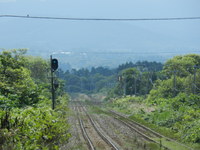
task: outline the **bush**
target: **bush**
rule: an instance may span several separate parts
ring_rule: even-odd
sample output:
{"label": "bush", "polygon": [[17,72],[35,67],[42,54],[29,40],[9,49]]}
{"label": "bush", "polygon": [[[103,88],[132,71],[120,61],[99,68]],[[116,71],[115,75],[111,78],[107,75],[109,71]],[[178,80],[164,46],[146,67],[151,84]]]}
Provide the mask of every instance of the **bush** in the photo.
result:
{"label": "bush", "polygon": [[200,100],[199,102],[200,96],[198,95],[191,94],[189,95],[185,93],[179,93],[179,95],[173,98],[169,99],[158,98],[156,103],[157,105],[157,110],[148,115],[148,120],[153,123],[158,125],[163,126],[170,128],[174,131],[181,135],[183,141],[196,143],[200,142],[200,138],[199,134],[200,130],[199,122],[200,112],[199,107],[200,109]]}
{"label": "bush", "polygon": [[[66,113],[65,113],[67,105],[59,106],[59,110],[53,111],[50,107],[46,106],[34,108],[34,107],[18,108],[13,109],[9,110],[0,111],[1,124],[0,137],[0,145],[1,145],[0,149],[46,149],[58,149],[59,145],[60,145],[67,141],[70,136],[68,132],[69,125],[67,123],[66,117]],[[6,121],[7,125],[4,125]]]}

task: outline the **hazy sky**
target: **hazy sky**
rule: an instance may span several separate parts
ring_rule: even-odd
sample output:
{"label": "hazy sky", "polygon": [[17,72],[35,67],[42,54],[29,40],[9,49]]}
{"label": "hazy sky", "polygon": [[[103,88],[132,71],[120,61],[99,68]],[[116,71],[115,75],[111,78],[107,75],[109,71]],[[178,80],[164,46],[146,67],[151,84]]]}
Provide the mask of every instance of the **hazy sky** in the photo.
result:
{"label": "hazy sky", "polygon": [[0,14],[16,14],[47,15],[71,16],[78,17],[104,17],[102,18],[113,17],[135,18],[144,17],[178,17],[185,16],[183,17],[196,16],[200,15],[200,0],[0,0]]}
{"label": "hazy sky", "polygon": [[[32,49],[37,48],[37,49],[46,47],[48,49],[55,49],[56,47],[59,49],[71,49],[75,48],[94,49],[100,48],[109,49],[134,49],[146,51],[147,49],[156,51],[169,49],[173,50],[180,49],[191,51],[193,50],[198,51],[200,48],[200,20],[168,21],[119,22],[106,22],[66,21],[38,20],[7,18],[0,18],[0,47],[7,48],[15,48],[26,47]],[[96,18],[146,18],[169,17],[200,17],[200,0],[69,0],[0,0],[0,15],[7,14],[38,16],[73,17]]]}

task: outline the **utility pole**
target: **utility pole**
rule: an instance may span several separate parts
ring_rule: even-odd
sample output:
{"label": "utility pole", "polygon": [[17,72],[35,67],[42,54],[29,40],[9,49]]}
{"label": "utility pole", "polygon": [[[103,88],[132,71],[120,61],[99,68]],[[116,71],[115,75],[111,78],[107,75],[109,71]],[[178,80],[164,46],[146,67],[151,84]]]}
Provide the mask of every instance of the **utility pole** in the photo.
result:
{"label": "utility pole", "polygon": [[198,67],[194,66],[194,72],[193,85],[193,94],[196,94],[196,68]]}
{"label": "utility pole", "polygon": [[127,82],[126,84],[126,78],[124,78],[124,96],[126,96],[126,86]]}
{"label": "utility pole", "polygon": [[149,71],[147,75],[147,79],[146,92],[146,96],[148,94],[149,86],[149,80],[150,76]]}
{"label": "utility pole", "polygon": [[[123,91],[123,85],[122,76],[119,75],[117,80],[119,81],[120,88],[120,92],[122,88]],[[122,94],[123,94],[123,93],[122,92]]]}
{"label": "utility pole", "polygon": [[193,94],[196,94],[196,88],[197,90],[196,83],[196,77],[197,69],[200,68],[200,66],[195,65],[194,68],[194,72],[193,83],[193,87],[192,85],[193,89]]}
{"label": "utility pole", "polygon": [[137,80],[135,76],[133,76],[134,78],[134,95],[136,95],[136,91],[137,89],[136,84]]}
{"label": "utility pole", "polygon": [[81,91],[82,93],[83,89],[82,77],[80,77],[81,87]]}
{"label": "utility pole", "polygon": [[173,86],[174,92],[173,90],[174,94],[174,98],[176,95],[176,70],[173,71],[174,73]]}

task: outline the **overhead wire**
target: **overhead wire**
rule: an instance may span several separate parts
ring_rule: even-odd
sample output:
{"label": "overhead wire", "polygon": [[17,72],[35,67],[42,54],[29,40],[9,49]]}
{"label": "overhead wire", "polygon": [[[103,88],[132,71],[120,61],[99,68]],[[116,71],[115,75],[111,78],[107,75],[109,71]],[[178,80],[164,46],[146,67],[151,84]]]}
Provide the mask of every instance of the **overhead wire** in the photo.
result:
{"label": "overhead wire", "polygon": [[[17,18],[34,19],[42,19],[57,20],[80,21],[159,21],[176,20],[200,20],[200,17],[178,17],[160,18],[84,18],[76,17],[78,18],[70,17],[61,17],[43,16],[32,16],[28,14],[26,15],[13,15],[3,14],[5,15],[0,15],[0,18]],[[93,53],[98,54],[141,54],[143,53],[131,52],[94,52]],[[162,54],[164,53],[168,54],[175,53],[177,52],[155,52],[156,54],[158,53]],[[198,51],[191,51],[195,53],[197,52],[198,54]],[[93,52],[84,52],[85,53],[91,53]],[[149,54],[153,54],[151,51]],[[145,54],[147,54],[147,53],[145,51]]]}
{"label": "overhead wire", "polygon": [[178,20],[199,20],[200,18],[200,17],[173,17],[157,18],[86,18],[76,17],[78,18],[74,17],[61,17],[45,16],[38,16],[22,15],[9,15],[5,14],[7,15],[0,15],[1,18],[19,18],[36,19],[43,19],[56,20],[60,20],[83,21],[164,21],[175,20],[173,21]]}
{"label": "overhead wire", "polygon": [[[82,55],[91,54],[107,55],[108,53],[108,55],[112,54],[119,55],[144,55],[142,54],[149,55],[153,55],[158,54],[156,55],[163,54],[177,54],[177,52],[175,51],[171,52],[173,51],[165,52],[167,51],[152,52],[145,52],[147,51],[141,52],[127,52],[129,51],[125,52],[127,51],[122,52],[124,51],[112,52],[113,51],[109,52],[111,51],[105,52],[107,51],[99,52],[86,51],[84,52],[71,52],[70,54],[58,53],[59,54],[69,55],[78,54]],[[195,51],[191,51],[183,52],[179,53],[179,55],[189,53],[187,52],[192,53],[200,53],[199,51],[197,51],[193,50]]]}

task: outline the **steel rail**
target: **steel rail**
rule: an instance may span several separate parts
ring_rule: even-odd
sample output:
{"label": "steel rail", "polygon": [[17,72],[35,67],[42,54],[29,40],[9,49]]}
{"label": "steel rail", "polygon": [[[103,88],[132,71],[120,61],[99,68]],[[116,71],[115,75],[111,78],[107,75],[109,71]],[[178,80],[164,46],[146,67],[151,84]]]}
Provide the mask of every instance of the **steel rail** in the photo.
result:
{"label": "steel rail", "polygon": [[[138,130],[138,128],[133,127],[133,125],[118,118],[114,118],[116,119],[124,124],[128,127],[136,132],[140,135],[145,139],[150,142],[156,143],[156,144],[160,145],[161,143],[153,139],[142,132]],[[166,150],[173,150],[163,145],[160,146]]]}
{"label": "steel rail", "polygon": [[160,138],[164,137],[164,136],[160,134],[145,126],[141,124],[140,124],[137,122],[133,120],[130,120],[130,119],[126,117],[111,110],[110,112],[113,114],[123,118],[127,120],[128,122],[129,120],[129,123],[134,125],[134,124],[142,128],[142,129],[146,129],[145,130],[150,132],[155,135],[155,136]]}
{"label": "steel rail", "polygon": [[101,138],[109,145],[115,150],[119,150],[112,141],[107,138],[98,128],[96,124],[89,114],[87,112],[85,107],[84,107],[80,104],[82,106],[83,110],[89,119],[92,125]]}
{"label": "steel rail", "polygon": [[79,116],[79,111],[77,106],[77,114],[80,127],[84,138],[85,139],[90,150],[95,150],[95,148],[88,135],[84,127],[84,126],[83,122]]}
{"label": "steel rail", "polygon": [[156,143],[156,141],[155,141],[143,133],[141,132],[137,129],[133,127],[133,126],[126,122],[117,118],[114,118],[118,120],[133,130],[139,134],[144,138],[149,141],[152,142]]}
{"label": "steel rail", "polygon": [[[151,132],[153,134],[159,138],[162,138],[172,142],[174,142],[184,147],[190,149],[188,150],[193,150],[192,148],[181,143],[177,142],[177,141],[162,135],[159,133],[139,123],[135,121],[131,120],[128,118],[122,115],[117,113],[114,111],[110,110],[109,112],[113,114],[114,115],[118,116],[125,119],[125,120],[129,121],[128,123],[124,121],[120,120],[122,119],[116,118],[116,119],[124,123],[129,124],[129,126],[134,126],[134,124],[135,124],[140,127],[146,130],[147,131]],[[155,142],[159,144],[160,143],[156,141],[147,136],[149,138]],[[134,129],[136,130],[139,128],[135,129],[137,128]],[[143,134],[142,132],[141,136]]]}

